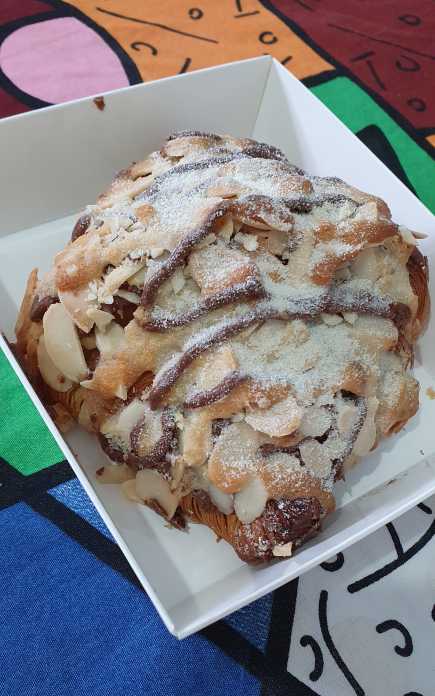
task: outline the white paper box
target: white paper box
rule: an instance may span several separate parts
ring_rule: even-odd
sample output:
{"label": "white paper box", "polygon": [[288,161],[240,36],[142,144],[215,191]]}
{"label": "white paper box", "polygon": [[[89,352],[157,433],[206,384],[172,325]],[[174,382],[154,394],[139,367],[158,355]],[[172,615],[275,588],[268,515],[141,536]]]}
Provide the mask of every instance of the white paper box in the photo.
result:
{"label": "white paper box", "polygon": [[[420,246],[435,264],[434,217],[387,168],[296,79],[278,63],[267,57],[222,66],[105,94],[105,111],[97,110],[92,97],[0,121],[0,176],[1,208],[0,225],[1,311],[0,328],[10,338],[29,270],[36,266],[46,271],[55,252],[67,241],[78,212],[108,185],[116,171],[156,148],[170,131],[188,128],[247,136],[279,146],[293,162],[314,174],[339,176],[360,188],[383,197],[391,207],[395,220],[430,235]],[[124,501],[117,486],[97,484],[94,473],[104,460],[95,438],[77,430],[63,440],[2,339],[1,346],[74,470],[155,605],[168,629],[181,639],[276,588],[348,546],[435,492],[435,403],[426,396],[426,387],[435,385],[434,323],[418,349],[415,372],[421,384],[421,410],[402,432],[384,443],[337,486],[337,512],[327,520],[321,534],[290,559],[257,569],[242,564],[227,543],[216,544],[214,536],[205,526],[193,525],[188,535],[166,528],[160,518],[147,509]]]}

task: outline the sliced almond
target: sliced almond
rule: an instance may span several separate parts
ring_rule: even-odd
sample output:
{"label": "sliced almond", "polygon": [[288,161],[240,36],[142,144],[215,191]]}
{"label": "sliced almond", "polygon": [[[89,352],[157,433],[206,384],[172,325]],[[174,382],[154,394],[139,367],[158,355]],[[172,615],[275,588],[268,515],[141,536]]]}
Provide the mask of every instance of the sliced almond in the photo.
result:
{"label": "sliced almond", "polygon": [[145,261],[134,265],[130,263],[119,266],[108,273],[104,280],[103,286],[98,290],[98,300],[104,302],[109,297],[119,290],[120,286],[130,278],[136,274],[141,268],[145,266]]}
{"label": "sliced almond", "polygon": [[139,305],[140,303],[140,299],[138,295],[136,293],[120,289],[114,294],[117,296],[121,297],[125,299],[133,304]]}
{"label": "sliced almond", "polygon": [[83,331],[87,333],[92,329],[94,322],[90,313],[90,309],[96,307],[96,302],[89,299],[89,292],[87,287],[75,292],[67,290],[65,291],[59,291],[58,295],[61,303],[75,324]]}
{"label": "sliced almond", "polygon": [[211,422],[209,414],[203,408],[185,415],[183,423],[183,430],[181,436],[181,444],[183,457],[189,467],[200,467],[206,460],[211,448]]}
{"label": "sliced almond", "polygon": [[204,295],[209,295],[223,290],[235,284],[239,284],[258,277],[258,270],[250,258],[236,249],[228,248],[220,242],[213,246],[195,251],[191,254],[188,267],[192,278],[196,281]]}
{"label": "sliced almond", "polygon": [[349,436],[353,429],[359,416],[359,412],[357,407],[353,404],[345,403],[347,402],[343,401],[337,404],[338,411],[337,422],[337,426],[340,434],[344,436]]}
{"label": "sliced almond", "polygon": [[348,323],[353,324],[351,325],[355,324],[355,323],[358,318],[358,314],[354,312],[344,312],[343,315],[344,320]]}
{"label": "sliced almond", "polygon": [[146,270],[147,271],[146,267],[143,267],[132,276],[128,279],[129,284],[138,287],[143,285],[145,281]]}
{"label": "sliced almond", "polygon": [[113,315],[103,310],[98,309],[95,307],[91,307],[87,310],[87,314],[93,326],[95,324],[97,328],[101,331],[105,331],[106,327],[113,321]]}
{"label": "sliced almond", "polygon": [[182,269],[178,268],[175,272],[171,277],[170,281],[171,281],[172,288],[175,294],[178,294],[183,288],[185,284],[186,280]]}
{"label": "sliced almond", "polygon": [[258,240],[256,234],[246,234],[239,231],[235,236],[235,241],[239,243],[244,249],[250,252],[255,251],[258,247]]}
{"label": "sliced almond", "polygon": [[255,477],[251,479],[243,489],[234,496],[234,509],[238,518],[242,523],[247,524],[252,522],[263,513],[268,497],[267,491],[261,479]]}
{"label": "sliced almond", "polygon": [[157,472],[151,469],[144,469],[137,472],[136,479],[136,491],[138,496],[143,500],[156,500],[166,513],[169,520],[173,516],[178,506],[179,498],[170,489],[168,482]]}
{"label": "sliced almond", "polygon": [[223,430],[215,444],[208,461],[208,477],[212,484],[225,493],[232,493],[240,491],[248,482],[258,463],[257,451],[259,444],[259,438],[255,431],[244,422],[233,423]]}
{"label": "sliced almond", "polygon": [[329,476],[331,471],[332,462],[326,447],[324,447],[314,439],[303,442],[299,445],[299,450],[304,463],[318,478],[325,478]]}
{"label": "sliced almond", "polygon": [[122,327],[115,322],[112,322],[103,333],[97,327],[95,330],[95,335],[96,345],[102,356],[105,358],[109,357],[119,349],[124,339],[124,331]]}
{"label": "sliced almond", "polygon": [[39,371],[45,383],[57,392],[65,392],[72,388],[73,382],[66,378],[63,373],[60,372],[50,357],[46,349],[45,344],[44,335],[41,335],[39,339],[37,350],[37,356]]}
{"label": "sliced almond", "polygon": [[130,434],[135,425],[137,424],[143,415],[145,407],[143,402],[138,399],[134,399],[128,406],[122,408],[115,414],[104,421],[101,426],[101,433],[113,439],[121,441],[124,446],[130,448]]}
{"label": "sliced almond", "polygon": [[234,496],[230,494],[222,492],[222,491],[212,484],[209,484],[208,491],[211,500],[222,513],[227,515],[231,514],[234,510]]}
{"label": "sliced almond", "polygon": [[121,485],[121,490],[124,495],[129,501],[141,504],[144,502],[137,493],[136,488],[136,482],[135,478],[124,481]]}
{"label": "sliced almond", "polygon": [[105,484],[119,484],[135,478],[134,472],[125,464],[107,464],[96,472],[97,482]]}
{"label": "sliced almond", "polygon": [[339,315],[335,314],[331,314],[321,313],[321,317],[323,322],[327,325],[333,327],[343,322],[343,317]]}
{"label": "sliced almond", "polygon": [[246,416],[246,422],[256,430],[266,434],[272,437],[281,437],[292,434],[299,427],[303,412],[301,408],[292,396],[288,396],[287,398],[275,404],[266,410],[254,412]]}
{"label": "sliced almond", "polygon": [[46,350],[52,361],[60,372],[69,379],[74,382],[79,382],[86,378],[88,370],[83,351],[78,335],[76,327],[69,314],[61,303],[50,305],[43,318],[45,345]]}
{"label": "sliced almond", "polygon": [[308,437],[320,437],[330,428],[332,421],[332,417],[329,411],[320,407],[311,407],[305,411],[299,427],[301,434]]}
{"label": "sliced almond", "polygon": [[294,542],[288,542],[288,543],[280,545],[275,545],[277,546],[273,547],[272,552],[273,556],[278,557],[291,557],[294,544]]}

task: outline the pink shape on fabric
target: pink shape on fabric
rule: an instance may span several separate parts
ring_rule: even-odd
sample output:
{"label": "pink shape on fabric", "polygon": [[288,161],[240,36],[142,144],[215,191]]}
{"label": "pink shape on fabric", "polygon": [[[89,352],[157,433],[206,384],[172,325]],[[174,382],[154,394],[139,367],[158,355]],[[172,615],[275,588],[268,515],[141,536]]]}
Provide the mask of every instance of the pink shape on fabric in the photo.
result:
{"label": "pink shape on fabric", "polygon": [[20,90],[49,103],[57,103],[129,85],[128,78],[118,57],[110,47],[91,29],[75,18],[56,18],[35,23],[18,29],[6,38],[0,47],[0,66],[5,74]]}

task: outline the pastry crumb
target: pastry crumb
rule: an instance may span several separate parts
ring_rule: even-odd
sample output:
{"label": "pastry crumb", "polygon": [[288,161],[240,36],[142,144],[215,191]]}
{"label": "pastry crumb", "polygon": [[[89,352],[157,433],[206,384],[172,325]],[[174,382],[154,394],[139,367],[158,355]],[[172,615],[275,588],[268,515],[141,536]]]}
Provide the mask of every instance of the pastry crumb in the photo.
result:
{"label": "pastry crumb", "polygon": [[96,106],[100,111],[104,111],[106,104],[105,105],[105,100],[103,96],[98,96],[93,99],[93,101]]}

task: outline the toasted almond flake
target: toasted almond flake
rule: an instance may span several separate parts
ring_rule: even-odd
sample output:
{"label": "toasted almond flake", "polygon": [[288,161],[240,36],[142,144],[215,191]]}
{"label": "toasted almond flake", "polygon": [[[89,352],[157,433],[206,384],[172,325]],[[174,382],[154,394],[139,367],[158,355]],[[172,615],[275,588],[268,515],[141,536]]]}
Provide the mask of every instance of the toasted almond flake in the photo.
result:
{"label": "toasted almond flake", "polygon": [[331,315],[323,313],[322,312],[321,317],[323,322],[329,326],[335,326],[339,324],[343,321],[343,317],[339,315],[335,315],[333,314]]}
{"label": "toasted almond flake", "polygon": [[292,555],[292,551],[294,543],[292,542],[288,542],[287,544],[279,545],[275,545],[277,546],[273,547],[272,552],[273,556],[278,557],[291,557]]}
{"label": "toasted almond flake", "polygon": [[39,370],[45,383],[53,389],[59,392],[65,392],[72,388],[73,382],[66,378],[59,370],[51,359],[45,347],[44,335],[41,335],[38,342],[37,357]]}
{"label": "toasted almond flake", "polygon": [[251,479],[243,489],[234,496],[234,509],[237,516],[240,521],[245,524],[251,523],[262,514],[268,498],[268,493],[261,479],[256,477]]}
{"label": "toasted almond flake", "polygon": [[118,296],[123,298],[132,303],[137,305],[140,303],[140,299],[136,293],[120,289],[115,294],[115,296]]}
{"label": "toasted almond flake", "polygon": [[400,225],[398,228],[399,233],[403,241],[407,244],[411,246],[415,246],[416,242],[416,240],[414,236],[412,231],[408,228],[406,226]]}
{"label": "toasted almond flake", "polygon": [[179,497],[172,492],[167,481],[163,479],[159,473],[150,469],[144,469],[137,472],[136,479],[136,493],[143,501],[156,500],[166,513],[170,520],[178,507]]}
{"label": "toasted almond flake", "polygon": [[354,312],[344,312],[343,315],[344,320],[348,323],[354,325],[358,318],[358,314]]}
{"label": "toasted almond flake", "polygon": [[102,356],[105,358],[109,357],[119,349],[124,339],[124,331],[122,327],[114,321],[103,332],[96,328],[95,333],[96,345]]}
{"label": "toasted almond flake", "polygon": [[177,294],[182,290],[185,284],[185,278],[182,269],[177,269],[171,278],[171,283],[174,293]]}
{"label": "toasted almond flake", "polygon": [[231,514],[234,509],[234,496],[230,494],[225,493],[221,491],[215,486],[213,484],[209,484],[208,491],[210,497],[212,501],[221,512],[227,515]]}
{"label": "toasted almond flake", "polygon": [[130,448],[130,434],[132,430],[144,413],[145,407],[142,401],[135,399],[128,405],[122,408],[115,414],[111,416],[103,422],[100,428],[102,434],[110,438],[121,442],[125,447]]}
{"label": "toasted almond flake", "polygon": [[125,464],[119,464],[109,463],[97,471],[97,475],[96,477],[98,482],[104,484],[121,484],[135,478],[134,472]]}
{"label": "toasted almond flake", "polygon": [[245,419],[247,423],[256,430],[266,434],[272,437],[281,437],[292,434],[299,427],[302,416],[302,410],[295,400],[292,396],[288,396],[287,398],[275,404],[268,409],[263,411],[256,411],[247,415]]}
{"label": "toasted almond flake", "polygon": [[378,399],[376,397],[372,397],[367,400],[367,415],[363,426],[360,431],[353,448],[353,454],[360,456],[367,455],[375,444],[377,435],[375,418],[379,403]]}
{"label": "toasted almond flake", "polygon": [[43,318],[45,345],[46,350],[52,361],[61,373],[73,382],[80,382],[86,377],[88,370],[75,324],[61,303],[50,305]]}
{"label": "toasted almond flake", "polygon": [[308,440],[299,444],[299,450],[303,461],[308,468],[312,471],[314,475],[320,478],[324,478],[328,477],[331,471],[332,461],[328,453],[327,448],[323,447],[320,443],[315,440]]}
{"label": "toasted almond flake", "polygon": [[96,327],[101,331],[104,331],[107,327],[113,320],[113,315],[103,310],[97,309],[96,307],[92,307],[87,310],[87,314],[93,325],[95,323]]}
{"label": "toasted almond flake", "polygon": [[246,234],[239,231],[235,236],[235,240],[242,245],[244,249],[251,252],[256,250],[258,247],[258,240],[256,234]]}
{"label": "toasted almond flake", "polygon": [[137,493],[136,488],[136,482],[135,478],[132,478],[123,482],[121,485],[121,490],[124,496],[131,502],[142,504],[145,502],[141,499]]}

